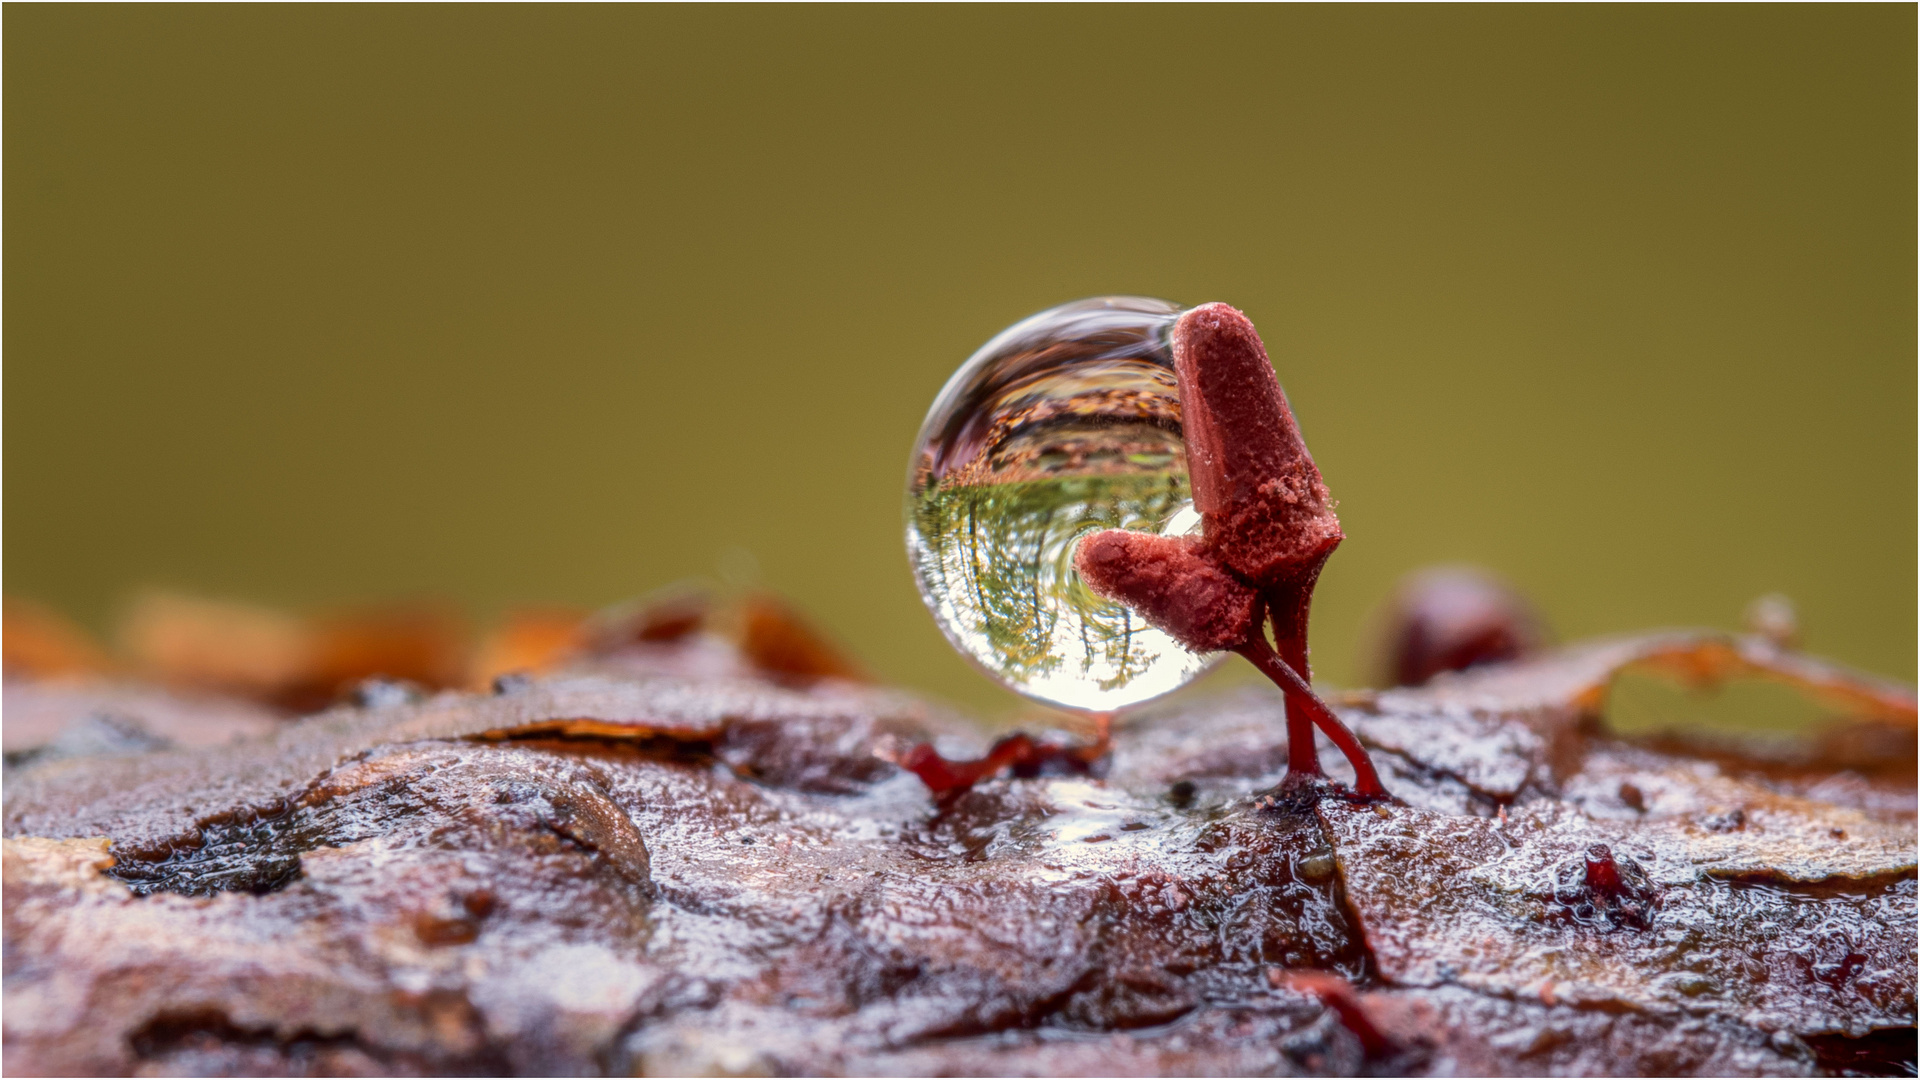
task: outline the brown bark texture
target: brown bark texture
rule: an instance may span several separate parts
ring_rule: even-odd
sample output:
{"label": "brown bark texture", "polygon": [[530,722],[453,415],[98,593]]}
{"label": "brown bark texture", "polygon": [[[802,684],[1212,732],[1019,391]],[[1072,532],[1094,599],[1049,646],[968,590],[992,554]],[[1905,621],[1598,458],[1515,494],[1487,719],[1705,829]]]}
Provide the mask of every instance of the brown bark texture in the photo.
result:
{"label": "brown bark texture", "polygon": [[[987,744],[972,726],[912,697],[848,679],[793,647],[744,649],[696,627],[611,636],[547,674],[429,695],[386,688],[301,720],[109,676],[11,679],[7,685],[4,1062],[7,1074],[883,1073],[888,1074],[1807,1074],[1912,1069],[1915,1019],[1915,800],[1912,693],[1747,637],[1678,632],[1588,642],[1395,690],[1328,698],[1377,763],[1395,801],[1360,806],[1326,789],[1275,789],[1289,759],[1283,708],[1271,690],[1180,700],[1118,723],[1107,756],[1075,770],[1007,770],[939,800],[897,762],[923,742],[961,759]],[[1820,694],[1847,718],[1791,743],[1614,737],[1602,721],[1608,680],[1628,666],[1699,680],[1759,675]]]}

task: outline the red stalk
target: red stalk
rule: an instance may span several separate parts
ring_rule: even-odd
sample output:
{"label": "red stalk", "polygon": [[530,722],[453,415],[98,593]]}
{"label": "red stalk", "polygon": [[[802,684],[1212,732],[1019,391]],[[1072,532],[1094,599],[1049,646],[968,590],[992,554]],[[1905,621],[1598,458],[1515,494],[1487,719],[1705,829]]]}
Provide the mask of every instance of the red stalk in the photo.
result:
{"label": "red stalk", "polygon": [[1388,797],[1368,754],[1357,738],[1311,689],[1304,679],[1260,638],[1256,637],[1235,649],[1284,690],[1287,700],[1289,732],[1289,776],[1297,771],[1307,775],[1322,775],[1314,745],[1311,728],[1301,721],[1308,720],[1322,731],[1351,762],[1356,772],[1355,792],[1364,797]]}

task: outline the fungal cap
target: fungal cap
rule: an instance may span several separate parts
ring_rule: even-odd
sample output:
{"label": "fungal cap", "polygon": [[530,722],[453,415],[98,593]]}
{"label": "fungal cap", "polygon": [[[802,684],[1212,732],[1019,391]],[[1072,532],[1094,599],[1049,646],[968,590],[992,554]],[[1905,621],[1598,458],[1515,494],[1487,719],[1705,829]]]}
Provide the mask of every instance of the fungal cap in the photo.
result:
{"label": "fungal cap", "polygon": [[1135,609],[1148,623],[1169,634],[1191,651],[1202,652],[1235,648],[1247,639],[1254,624],[1256,597],[1253,590],[1197,551],[1192,540],[1120,530],[1107,530],[1084,537],[1075,549],[1074,564],[1082,580],[1097,594]]}
{"label": "fungal cap", "polygon": [[1196,508],[1201,511],[1208,548],[1239,576],[1260,586],[1309,579],[1343,538],[1327,489],[1303,441],[1259,336],[1245,314],[1218,301],[1186,311],[1174,325],[1172,345],[1183,406],[1183,429]]}

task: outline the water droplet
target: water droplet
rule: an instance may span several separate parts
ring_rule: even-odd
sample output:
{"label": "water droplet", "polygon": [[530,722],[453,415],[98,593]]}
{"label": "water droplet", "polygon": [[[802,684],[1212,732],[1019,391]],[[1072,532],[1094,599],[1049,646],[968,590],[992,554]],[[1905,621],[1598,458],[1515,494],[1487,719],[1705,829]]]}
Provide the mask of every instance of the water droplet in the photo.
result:
{"label": "water droplet", "polygon": [[1008,687],[1044,702],[1075,709],[1107,711],[1147,700],[1183,685],[1219,658],[1192,653],[1124,607],[1093,595],[1073,572],[1072,555],[1079,537],[1108,527],[1182,535],[1199,530],[1200,518],[1192,507],[1169,335],[1181,309],[1165,301],[1133,297],[1109,297],[1075,302],[1037,314],[1003,331],[974,354],[948,381],[926,418],[912,455],[907,496],[907,544],[922,595],[951,643]]}

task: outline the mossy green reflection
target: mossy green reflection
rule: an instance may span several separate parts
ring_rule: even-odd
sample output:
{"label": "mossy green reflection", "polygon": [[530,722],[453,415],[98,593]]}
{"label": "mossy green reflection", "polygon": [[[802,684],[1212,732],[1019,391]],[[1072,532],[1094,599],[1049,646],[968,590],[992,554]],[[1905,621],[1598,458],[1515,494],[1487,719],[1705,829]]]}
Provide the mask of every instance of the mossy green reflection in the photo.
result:
{"label": "mossy green reflection", "polygon": [[1182,533],[1195,525],[1185,472],[1158,471],[1113,475],[1045,477],[999,484],[942,486],[930,490],[912,508],[909,541],[920,579],[948,637],[965,653],[1018,691],[1064,706],[1097,710],[1118,708],[1175,689],[1208,663],[1142,621],[1125,607],[1093,595],[1071,568],[1074,543],[1082,536],[1105,527]]}

